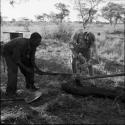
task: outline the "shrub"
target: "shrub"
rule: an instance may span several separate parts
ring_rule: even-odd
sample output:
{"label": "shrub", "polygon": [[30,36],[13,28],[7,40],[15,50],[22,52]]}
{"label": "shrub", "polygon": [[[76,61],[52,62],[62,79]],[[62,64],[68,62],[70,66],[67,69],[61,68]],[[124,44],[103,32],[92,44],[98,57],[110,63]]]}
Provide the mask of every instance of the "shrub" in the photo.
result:
{"label": "shrub", "polygon": [[70,40],[73,30],[73,27],[71,25],[65,24],[61,24],[57,25],[53,30],[52,28],[50,32],[49,30],[45,33],[43,34],[45,34],[44,37],[46,39],[54,39],[64,42],[66,42]]}
{"label": "shrub", "polygon": [[60,24],[58,27],[57,32],[54,33],[54,38],[55,38],[64,42],[66,42],[70,40],[73,30],[72,26],[70,25],[64,24]]}

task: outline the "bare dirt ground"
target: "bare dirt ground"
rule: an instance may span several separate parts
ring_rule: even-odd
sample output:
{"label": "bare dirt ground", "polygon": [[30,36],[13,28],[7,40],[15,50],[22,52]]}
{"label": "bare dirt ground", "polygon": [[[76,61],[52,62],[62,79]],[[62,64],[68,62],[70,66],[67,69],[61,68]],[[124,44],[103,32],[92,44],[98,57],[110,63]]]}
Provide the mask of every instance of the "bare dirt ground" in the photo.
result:
{"label": "bare dirt ground", "polygon": [[[125,124],[125,104],[118,100],[116,102],[113,100],[106,98],[96,98],[92,96],[86,97],[72,95],[67,93],[61,89],[61,84],[65,82],[72,78],[70,78],[59,76],[53,77],[55,76],[42,76],[36,75],[35,78],[35,84],[40,87],[43,94],[42,95],[39,99],[34,102],[30,104],[28,104],[23,101],[5,101],[7,102],[2,101],[1,104],[1,123],[8,124]],[[43,70],[45,71],[47,70],[55,72],[71,72],[71,53],[69,50],[68,46],[65,44],[60,44],[60,43],[56,41],[54,42],[50,40],[49,42],[45,41],[45,46],[40,49],[38,49],[36,56],[36,62],[39,67]],[[116,86],[116,85],[116,82],[110,82],[112,80],[108,79],[110,80],[98,80],[96,83],[97,86],[106,87],[112,88]],[[21,93],[23,96],[23,91],[25,87],[25,85],[24,76],[20,73],[19,72],[18,79],[18,89]],[[7,76],[6,72],[3,72],[3,67],[1,67],[1,90],[5,91],[7,80]],[[121,83],[117,83],[121,86],[123,86],[124,82],[122,80]],[[4,94],[1,92],[1,98],[4,98]],[[123,78],[119,77],[120,81]]]}

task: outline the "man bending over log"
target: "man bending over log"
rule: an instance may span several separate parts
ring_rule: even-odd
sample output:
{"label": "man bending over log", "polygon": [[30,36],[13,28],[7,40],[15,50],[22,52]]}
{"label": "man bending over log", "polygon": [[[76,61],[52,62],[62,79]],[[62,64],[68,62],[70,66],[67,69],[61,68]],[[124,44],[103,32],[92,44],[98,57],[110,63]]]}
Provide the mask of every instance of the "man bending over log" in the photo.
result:
{"label": "man bending over log", "polygon": [[35,62],[35,56],[36,48],[40,45],[42,37],[41,36],[39,33],[35,32],[36,33],[32,33],[29,39],[27,38],[16,38],[10,41],[4,45],[3,52],[7,66],[8,76],[8,81],[7,85],[6,94],[10,96],[12,95],[12,96],[16,94],[17,86],[17,80],[18,66],[25,77],[26,83],[26,88],[32,90],[37,90],[37,89],[34,85],[34,73],[38,73],[40,71],[36,65]]}
{"label": "man bending over log", "polygon": [[[71,47],[72,53],[72,67],[73,73],[79,73],[77,72],[78,70],[77,63],[78,59],[84,67],[85,66],[87,69],[88,67],[88,74],[92,76],[93,74],[92,62],[91,57],[95,55],[96,59],[98,58],[97,55],[96,47],[95,42],[95,37],[93,33],[89,32],[83,32],[83,29],[81,29],[79,30],[73,34],[72,38],[71,39],[71,43],[69,43],[73,46]],[[78,84],[79,82],[79,80],[77,79],[75,79]],[[94,80],[93,83],[94,85]]]}

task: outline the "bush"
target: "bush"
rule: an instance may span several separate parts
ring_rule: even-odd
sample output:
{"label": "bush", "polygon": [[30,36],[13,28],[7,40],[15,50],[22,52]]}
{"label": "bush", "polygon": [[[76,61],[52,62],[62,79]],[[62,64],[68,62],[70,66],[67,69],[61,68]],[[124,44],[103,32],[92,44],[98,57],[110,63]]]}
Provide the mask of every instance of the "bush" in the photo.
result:
{"label": "bush", "polygon": [[124,34],[124,31],[116,30],[115,30],[109,34],[115,34],[113,35],[118,34]]}
{"label": "bush", "polygon": [[48,31],[47,30],[47,34],[46,32],[44,38],[47,39],[54,39],[59,40],[63,42],[66,42],[70,40],[73,30],[72,26],[67,24],[60,24],[55,28],[50,31],[52,32]]}
{"label": "bush", "polygon": [[73,28],[69,25],[64,24],[60,24],[58,27],[57,31],[58,32],[54,33],[54,38],[58,39],[59,40],[63,40],[61,41],[66,42],[70,40],[73,30]]}

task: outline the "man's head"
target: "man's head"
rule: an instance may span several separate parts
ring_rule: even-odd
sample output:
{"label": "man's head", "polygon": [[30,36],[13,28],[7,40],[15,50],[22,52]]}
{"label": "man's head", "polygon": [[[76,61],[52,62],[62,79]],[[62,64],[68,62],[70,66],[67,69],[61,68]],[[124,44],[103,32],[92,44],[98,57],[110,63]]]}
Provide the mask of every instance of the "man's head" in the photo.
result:
{"label": "man's head", "polygon": [[30,39],[30,43],[32,47],[36,47],[39,46],[42,39],[41,35],[39,33],[35,32],[31,34]]}

